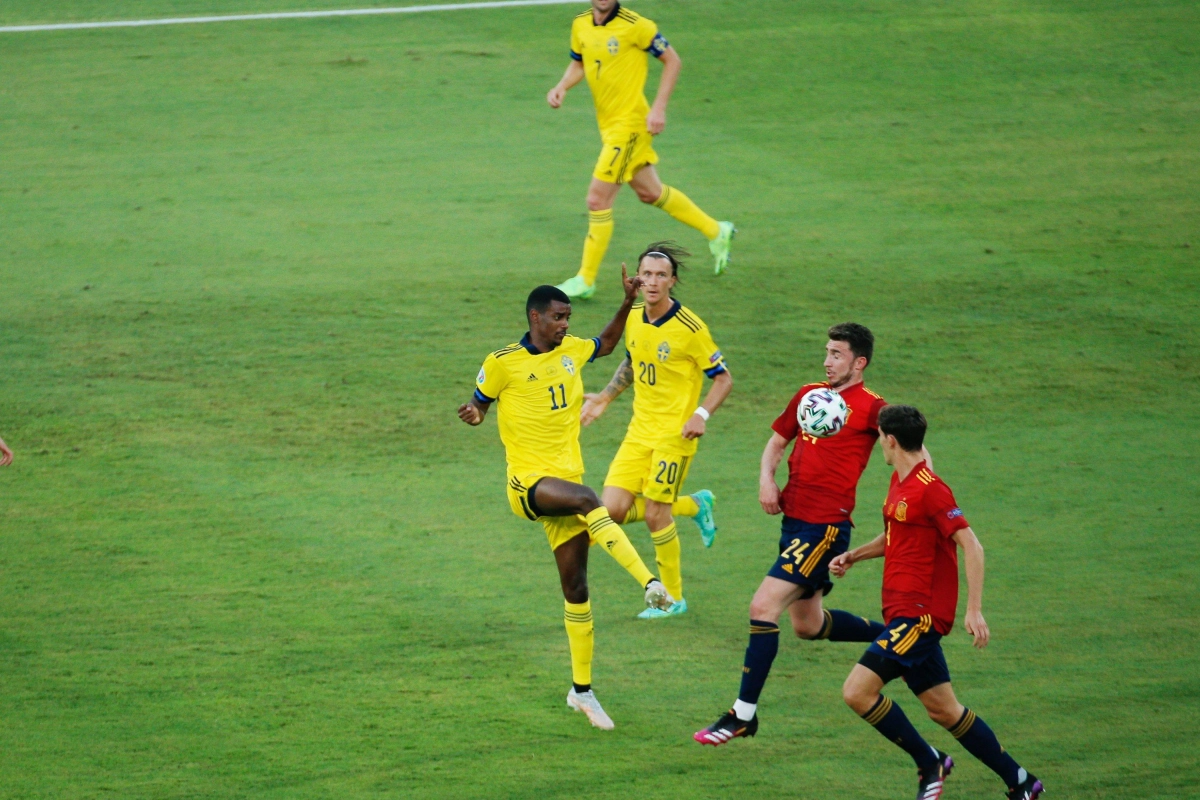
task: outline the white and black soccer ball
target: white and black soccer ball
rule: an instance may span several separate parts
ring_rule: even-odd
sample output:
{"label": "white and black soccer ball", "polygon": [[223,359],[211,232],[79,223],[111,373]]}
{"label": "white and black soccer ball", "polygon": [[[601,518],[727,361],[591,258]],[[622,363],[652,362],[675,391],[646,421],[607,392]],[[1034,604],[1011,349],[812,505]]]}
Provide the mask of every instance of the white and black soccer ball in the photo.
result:
{"label": "white and black soccer ball", "polygon": [[817,438],[823,438],[835,435],[842,429],[849,414],[845,401],[836,390],[829,388],[819,388],[808,391],[802,398],[797,410],[797,416],[799,424],[804,433]]}

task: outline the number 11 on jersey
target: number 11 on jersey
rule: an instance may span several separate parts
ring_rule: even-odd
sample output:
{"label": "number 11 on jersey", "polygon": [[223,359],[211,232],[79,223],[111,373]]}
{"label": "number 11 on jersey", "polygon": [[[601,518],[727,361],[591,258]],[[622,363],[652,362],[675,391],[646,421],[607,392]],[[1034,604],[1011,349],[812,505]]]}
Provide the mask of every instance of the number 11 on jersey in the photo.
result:
{"label": "number 11 on jersey", "polygon": [[552,403],[551,410],[559,410],[567,407],[567,403],[565,395],[565,386],[560,383],[557,387],[551,386],[547,388],[551,395]]}

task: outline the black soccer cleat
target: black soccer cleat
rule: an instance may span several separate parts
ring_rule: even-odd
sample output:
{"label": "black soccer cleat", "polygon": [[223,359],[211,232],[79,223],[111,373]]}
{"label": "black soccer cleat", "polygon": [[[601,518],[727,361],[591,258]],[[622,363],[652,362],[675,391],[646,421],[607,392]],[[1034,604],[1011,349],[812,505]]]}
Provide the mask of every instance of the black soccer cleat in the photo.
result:
{"label": "black soccer cleat", "polygon": [[954,763],[951,757],[939,750],[937,751],[939,760],[935,766],[928,769],[919,771],[919,779],[917,795],[917,800],[938,800],[943,793],[945,780],[951,773]]}
{"label": "black soccer cleat", "polygon": [[756,713],[749,721],[740,720],[731,709],[713,724],[706,728],[695,733],[693,737],[699,744],[718,746],[740,737],[752,737],[756,735],[758,722]]}
{"label": "black soccer cleat", "polygon": [[1031,774],[1026,773],[1027,778],[1016,787],[1009,790],[1005,796],[1010,800],[1036,800],[1044,791],[1043,783]]}

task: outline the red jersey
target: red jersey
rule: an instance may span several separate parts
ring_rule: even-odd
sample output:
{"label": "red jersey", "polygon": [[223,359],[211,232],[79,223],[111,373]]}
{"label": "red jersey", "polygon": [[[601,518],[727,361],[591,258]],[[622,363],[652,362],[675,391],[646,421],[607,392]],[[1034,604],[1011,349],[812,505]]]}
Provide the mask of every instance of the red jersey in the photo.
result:
{"label": "red jersey", "polygon": [[797,416],[798,405],[805,394],[814,388],[829,388],[829,383],[813,383],[801,388],[772,426],[774,431],[789,441],[801,434],[790,455],[788,480],[781,496],[782,511],[786,516],[817,524],[849,521],[855,505],[857,484],[867,464],[879,434],[877,424],[879,411],[887,404],[883,399],[860,383],[839,392],[850,411],[843,429],[831,437],[818,438],[801,433]]}
{"label": "red jersey", "polygon": [[886,623],[897,617],[918,617],[931,614],[936,630],[943,635],[949,634],[955,620],[958,597],[958,565],[956,544],[952,537],[956,532],[969,526],[949,487],[921,461],[902,482],[894,472],[883,511],[886,534],[882,591],[883,614]]}

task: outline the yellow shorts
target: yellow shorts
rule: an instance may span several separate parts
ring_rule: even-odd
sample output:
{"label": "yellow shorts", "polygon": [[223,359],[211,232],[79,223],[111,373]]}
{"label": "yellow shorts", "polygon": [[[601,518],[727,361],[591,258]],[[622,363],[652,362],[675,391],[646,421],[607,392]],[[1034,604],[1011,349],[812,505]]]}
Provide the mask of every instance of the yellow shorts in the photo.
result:
{"label": "yellow shorts", "polygon": [[627,183],[643,167],[658,163],[658,157],[652,146],[652,136],[649,132],[616,132],[602,134],[603,145],[593,175],[596,179],[610,183],[621,184]]}
{"label": "yellow shorts", "polygon": [[603,485],[622,488],[636,495],[640,494],[649,500],[664,503],[672,503],[677,499],[687,475],[693,457],[655,449],[651,446],[627,440],[622,443],[610,466]]}
{"label": "yellow shorts", "polygon": [[551,477],[578,483],[582,482],[582,474],[574,476],[554,476],[547,473],[532,473],[524,475],[509,475],[507,494],[513,513],[519,517],[533,521],[540,521],[545,529],[551,549],[554,550],[580,533],[589,531],[585,518],[579,515],[559,516],[540,516],[533,509],[529,494],[530,489],[542,478]]}

